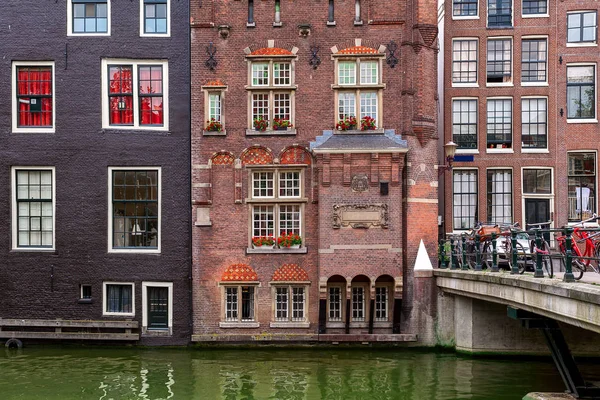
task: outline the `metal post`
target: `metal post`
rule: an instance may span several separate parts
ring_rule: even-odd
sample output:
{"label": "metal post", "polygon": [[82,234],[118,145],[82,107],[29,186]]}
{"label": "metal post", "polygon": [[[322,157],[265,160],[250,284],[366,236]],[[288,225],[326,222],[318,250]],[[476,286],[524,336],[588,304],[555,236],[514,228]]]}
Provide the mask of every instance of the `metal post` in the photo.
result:
{"label": "metal post", "polygon": [[467,262],[466,240],[466,235],[462,235],[462,270],[468,270],[469,268],[469,266]]}
{"label": "metal post", "polygon": [[[537,253],[536,251],[535,268],[534,277],[539,278],[543,278],[544,274],[542,266],[542,254],[538,251]],[[538,226],[538,228],[535,228],[535,244],[537,249],[541,249],[542,245],[542,237],[541,230]]]}
{"label": "metal post", "polygon": [[497,234],[493,231],[491,235],[492,241],[491,239],[492,245],[492,261],[491,272],[499,272],[499,269],[497,259]]}
{"label": "metal post", "polygon": [[476,254],[475,255],[476,259],[475,257],[476,262],[474,270],[478,271],[482,271],[481,254],[481,246],[480,237],[477,233],[475,236],[474,250]]}
{"label": "metal post", "polygon": [[519,274],[519,271],[517,263],[517,235],[516,231],[512,230],[511,229],[511,233],[512,255],[511,253],[512,259],[512,263],[511,274]]}
{"label": "metal post", "polygon": [[444,269],[446,268],[445,259],[445,240],[443,239],[440,240],[439,249],[439,267],[440,269]]}
{"label": "metal post", "polygon": [[566,269],[563,280],[565,282],[575,282],[574,276],[572,272],[572,239],[571,235],[574,229],[570,227],[566,227],[564,231],[566,238],[565,242],[566,248]]}
{"label": "metal post", "polygon": [[455,270],[459,268],[457,266],[457,261],[454,243],[455,240],[453,235],[450,239],[451,249],[451,264],[450,268],[451,270]]}

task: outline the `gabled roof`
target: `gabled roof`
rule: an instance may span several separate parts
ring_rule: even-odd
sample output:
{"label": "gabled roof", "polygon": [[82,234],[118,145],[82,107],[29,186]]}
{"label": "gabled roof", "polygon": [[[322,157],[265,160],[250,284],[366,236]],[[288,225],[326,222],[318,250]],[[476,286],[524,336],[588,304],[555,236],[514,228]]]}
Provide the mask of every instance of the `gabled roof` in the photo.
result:
{"label": "gabled roof", "polygon": [[379,53],[376,49],[364,46],[354,46],[338,51],[337,55],[338,54],[356,55],[365,54],[377,54]]}

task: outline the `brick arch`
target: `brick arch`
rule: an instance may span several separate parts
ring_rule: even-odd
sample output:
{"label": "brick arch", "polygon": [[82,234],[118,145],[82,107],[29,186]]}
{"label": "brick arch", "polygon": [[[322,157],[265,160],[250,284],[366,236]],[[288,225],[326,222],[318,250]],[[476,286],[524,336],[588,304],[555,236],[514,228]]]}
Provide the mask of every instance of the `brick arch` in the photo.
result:
{"label": "brick arch", "polygon": [[356,39],[352,40],[347,40],[340,43],[331,49],[334,54],[349,55],[365,55],[373,54],[371,55],[383,54],[385,46],[376,43],[370,40]]}
{"label": "brick arch", "polygon": [[308,273],[304,269],[300,267],[296,264],[284,264],[273,273],[272,281],[304,282],[309,281]]}
{"label": "brick arch", "polygon": [[295,145],[289,146],[283,149],[280,154],[280,164],[306,164],[311,165],[313,160],[312,154],[310,152],[306,147]]}
{"label": "brick arch", "polygon": [[294,57],[299,49],[292,44],[278,40],[269,40],[264,42],[258,43],[254,43],[245,48],[244,51],[248,56],[287,56]]}
{"label": "brick arch", "polygon": [[264,48],[259,48],[251,51],[250,55],[265,56],[278,56],[284,55],[289,56],[293,56],[293,53],[289,50],[283,48],[277,47],[262,47]]}
{"label": "brick arch", "polygon": [[252,267],[246,264],[242,263],[235,263],[237,264],[232,264],[227,267],[221,277],[221,281],[225,282],[254,281],[258,281],[257,273],[255,271]]}
{"label": "brick arch", "polygon": [[224,151],[218,151],[220,152],[215,152],[210,159],[211,166],[212,165],[233,165],[234,163],[235,157],[232,152]]}
{"label": "brick arch", "polygon": [[262,165],[273,164],[273,155],[271,150],[265,147],[259,146],[251,146],[243,151],[240,158],[242,165]]}

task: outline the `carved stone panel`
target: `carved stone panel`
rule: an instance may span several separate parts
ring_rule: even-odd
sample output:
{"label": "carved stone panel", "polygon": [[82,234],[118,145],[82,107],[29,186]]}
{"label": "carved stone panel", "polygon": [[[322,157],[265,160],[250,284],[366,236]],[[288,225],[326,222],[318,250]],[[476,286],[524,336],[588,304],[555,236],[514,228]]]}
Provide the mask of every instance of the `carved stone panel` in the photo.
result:
{"label": "carved stone panel", "polygon": [[342,227],[362,228],[365,229],[373,226],[387,229],[389,221],[387,204],[339,204],[333,206],[333,228],[338,229]]}
{"label": "carved stone panel", "polygon": [[367,175],[363,174],[357,174],[352,177],[351,185],[351,189],[356,192],[363,192],[368,190],[369,184]]}

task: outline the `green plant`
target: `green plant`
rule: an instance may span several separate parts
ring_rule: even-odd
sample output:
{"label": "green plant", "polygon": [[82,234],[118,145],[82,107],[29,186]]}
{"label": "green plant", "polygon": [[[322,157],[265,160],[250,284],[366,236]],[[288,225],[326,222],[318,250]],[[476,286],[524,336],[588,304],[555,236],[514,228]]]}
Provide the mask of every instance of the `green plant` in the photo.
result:
{"label": "green plant", "polygon": [[374,130],[376,127],[376,120],[370,116],[366,116],[361,119],[361,130]]}
{"label": "green plant", "polygon": [[274,236],[259,236],[257,237],[253,237],[252,239],[252,243],[255,247],[266,246],[270,246],[274,245],[275,241],[273,237]]}
{"label": "green plant", "polygon": [[207,121],[206,131],[218,132],[222,131],[223,126],[222,125],[220,121],[215,120],[215,118],[211,118],[211,119]]}
{"label": "green plant", "polygon": [[302,239],[299,235],[292,233],[283,232],[277,239],[277,242],[278,246],[283,247],[290,247],[293,245],[301,245],[302,243]]}
{"label": "green plant", "polygon": [[253,124],[254,128],[262,132],[266,130],[268,126],[269,122],[269,121],[265,119],[261,116],[254,119]]}
{"label": "green plant", "polygon": [[356,117],[352,116],[345,117],[336,124],[336,130],[346,131],[347,130],[355,129],[357,124],[357,122]]}
{"label": "green plant", "polygon": [[273,127],[274,129],[283,128],[288,128],[293,126],[289,120],[285,119],[275,118],[273,121]]}

